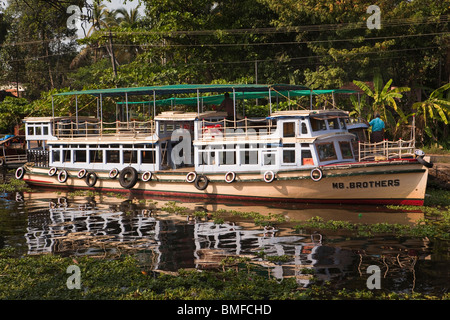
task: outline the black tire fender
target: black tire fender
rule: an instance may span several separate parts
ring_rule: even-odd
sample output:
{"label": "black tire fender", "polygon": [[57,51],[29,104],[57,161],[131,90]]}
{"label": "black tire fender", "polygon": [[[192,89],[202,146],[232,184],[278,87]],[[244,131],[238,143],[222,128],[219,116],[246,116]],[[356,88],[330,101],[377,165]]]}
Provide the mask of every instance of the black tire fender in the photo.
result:
{"label": "black tire fender", "polygon": [[275,173],[273,171],[269,170],[264,173],[263,178],[266,183],[271,183],[275,178]]}
{"label": "black tire fender", "polygon": [[60,183],[65,183],[67,180],[69,176],[66,170],[62,170],[58,173],[57,178]]}
{"label": "black tire fender", "polygon": [[429,162],[427,162],[427,161],[423,159],[423,156],[419,156],[418,158],[417,156],[417,161],[423,165],[428,168],[432,168],[433,167],[433,163]]}
{"label": "black tire fender", "polygon": [[85,181],[88,187],[94,187],[98,179],[98,177],[96,173],[94,172],[88,172],[85,177]]}
{"label": "black tire fender", "polygon": [[82,169],[78,171],[77,176],[79,179],[83,179],[86,175],[87,174],[87,170],[86,169]]}
{"label": "black tire fender", "polygon": [[48,174],[49,176],[53,176],[56,175],[57,171],[57,168],[55,167],[53,167],[49,169]]}
{"label": "black tire fender", "polygon": [[111,169],[109,173],[109,177],[110,179],[114,179],[118,176],[119,172],[120,171],[116,168],[112,168],[114,169]]}
{"label": "black tire fender", "polygon": [[313,181],[317,181],[316,182],[321,180],[323,176],[323,171],[319,168],[313,168],[315,169],[311,170],[310,176]]}
{"label": "black tire fender", "polygon": [[234,182],[236,178],[236,176],[235,172],[230,171],[225,174],[225,182],[230,183]]}
{"label": "black tire fender", "polygon": [[134,187],[138,180],[138,174],[136,170],[132,167],[127,167],[121,171],[119,177],[119,182],[122,187],[128,189],[130,189]]}
{"label": "black tire fender", "polygon": [[197,176],[194,182],[195,187],[199,190],[205,190],[209,184],[209,179],[204,175],[197,175]]}
{"label": "black tire fender", "polygon": [[151,180],[153,175],[152,176],[152,172],[150,171],[146,171],[142,174],[141,179],[142,181],[147,182]]}
{"label": "black tire fender", "polygon": [[18,167],[16,170],[15,174],[15,178],[18,180],[21,180],[24,176],[25,172],[25,168],[23,167]]}

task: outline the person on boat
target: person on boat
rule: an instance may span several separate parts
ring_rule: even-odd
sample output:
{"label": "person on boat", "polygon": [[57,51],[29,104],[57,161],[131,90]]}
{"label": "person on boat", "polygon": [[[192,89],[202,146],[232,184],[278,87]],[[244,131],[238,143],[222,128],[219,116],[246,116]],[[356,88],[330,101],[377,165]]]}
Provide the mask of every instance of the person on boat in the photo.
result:
{"label": "person on boat", "polygon": [[383,141],[384,137],[384,134],[385,124],[383,120],[381,120],[379,113],[377,113],[374,119],[369,122],[369,124],[372,128],[372,130],[370,138],[371,142],[374,143]]}
{"label": "person on boat", "polygon": [[227,91],[224,95],[224,99],[220,105],[217,109],[217,111],[223,111],[227,112],[227,119],[230,120],[234,120],[234,103],[232,99],[230,97],[228,92]]}

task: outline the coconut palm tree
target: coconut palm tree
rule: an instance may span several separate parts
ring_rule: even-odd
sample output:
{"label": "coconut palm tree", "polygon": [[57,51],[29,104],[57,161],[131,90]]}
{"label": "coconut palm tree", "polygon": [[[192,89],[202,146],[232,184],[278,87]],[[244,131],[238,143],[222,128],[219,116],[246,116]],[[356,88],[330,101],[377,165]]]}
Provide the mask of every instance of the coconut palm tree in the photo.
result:
{"label": "coconut palm tree", "polygon": [[[103,30],[109,30],[113,27],[118,26],[117,15],[116,10],[109,10],[103,3],[102,5],[102,0],[95,0],[93,3],[92,17],[83,17],[88,20],[92,24],[88,31],[86,35],[87,38],[91,37],[97,32]],[[95,40],[82,49],[78,55],[74,58],[69,68],[75,68],[81,65],[82,62],[87,60],[89,56],[93,55],[94,62],[103,56],[101,53],[101,47],[99,41]],[[108,46],[104,46],[108,54],[111,55],[110,49]]]}
{"label": "coconut palm tree", "polygon": [[140,4],[138,4],[137,7],[128,11],[124,8],[117,9],[116,12],[119,16],[117,18],[118,25],[125,28],[131,28],[136,26],[140,19],[140,15],[138,9],[139,11]]}

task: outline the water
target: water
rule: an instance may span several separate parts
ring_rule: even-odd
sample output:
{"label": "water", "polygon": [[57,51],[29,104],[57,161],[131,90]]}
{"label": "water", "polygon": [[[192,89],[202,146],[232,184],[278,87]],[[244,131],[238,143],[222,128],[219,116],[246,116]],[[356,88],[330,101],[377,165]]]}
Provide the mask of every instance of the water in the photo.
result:
{"label": "water", "polygon": [[[440,295],[448,291],[450,279],[448,265],[449,255],[448,242],[431,242],[427,239],[387,236],[358,237],[344,230],[316,233],[306,230],[294,230],[295,223],[316,216],[328,219],[367,223],[382,222],[412,224],[424,215],[420,212],[404,212],[388,210],[384,207],[309,206],[270,206],[190,202],[180,199],[178,205],[187,207],[191,212],[201,210],[213,212],[219,209],[282,214],[289,222],[276,224],[274,228],[257,227],[253,221],[230,216],[221,224],[215,224],[212,220],[198,219],[161,210],[167,203],[168,199],[140,199],[130,195],[127,199],[108,194],[101,194],[94,197],[49,191],[35,190],[30,193],[3,194],[0,198],[0,248],[10,246],[16,248],[19,255],[36,254],[87,255],[100,258],[112,258],[131,253],[147,268],[167,272],[174,272],[181,268],[216,269],[223,267],[222,260],[227,257],[248,257],[258,272],[279,279],[294,277],[300,285],[309,286],[315,278],[315,283],[331,282],[335,288],[367,289],[368,267],[374,265],[380,267],[382,288],[394,292],[416,292]],[[286,257],[281,262],[267,257]]]}

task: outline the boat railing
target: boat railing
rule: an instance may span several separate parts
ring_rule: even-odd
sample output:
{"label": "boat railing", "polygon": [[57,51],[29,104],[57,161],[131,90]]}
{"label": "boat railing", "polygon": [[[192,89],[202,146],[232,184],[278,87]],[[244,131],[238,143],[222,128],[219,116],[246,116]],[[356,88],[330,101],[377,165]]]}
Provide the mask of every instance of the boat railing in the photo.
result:
{"label": "boat railing", "polygon": [[384,140],[377,143],[371,143],[359,142],[358,158],[360,162],[361,161],[380,160],[408,158],[414,157],[415,145],[415,140],[401,140],[395,141]]}
{"label": "boat railing", "polygon": [[29,149],[28,151],[27,149],[26,160],[28,162],[33,162],[35,167],[44,167],[48,166],[49,156],[49,152],[48,150],[38,149]]}
{"label": "boat railing", "polygon": [[147,136],[152,135],[155,131],[154,121],[139,121],[133,120],[124,122],[120,121],[109,122],[101,121],[95,121],[97,122],[87,121],[77,122],[75,121],[59,122],[55,124],[55,136],[58,138],[86,138],[91,137],[114,136],[134,137],[141,136]]}
{"label": "boat railing", "polygon": [[230,138],[249,137],[257,139],[260,137],[267,137],[277,129],[271,119],[262,118],[260,119],[252,119],[244,118],[236,121],[224,119],[223,120],[215,121],[202,120],[200,130],[200,140],[225,139]]}

